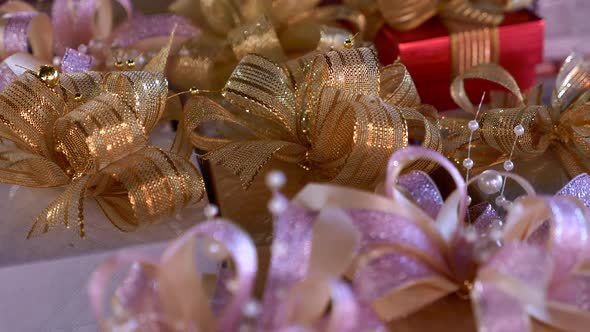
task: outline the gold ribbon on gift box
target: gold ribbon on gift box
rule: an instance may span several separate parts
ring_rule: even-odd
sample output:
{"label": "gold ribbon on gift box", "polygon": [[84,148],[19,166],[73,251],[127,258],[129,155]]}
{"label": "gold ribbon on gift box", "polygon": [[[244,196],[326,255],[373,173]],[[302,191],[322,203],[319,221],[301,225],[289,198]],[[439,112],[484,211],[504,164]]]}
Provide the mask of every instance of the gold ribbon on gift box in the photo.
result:
{"label": "gold ribbon on gift box", "polygon": [[503,12],[521,9],[530,5],[533,0],[415,0],[411,1],[401,0],[345,0],[349,5],[362,11],[369,17],[368,21],[379,26],[369,26],[366,30],[376,32],[383,21],[396,30],[403,31],[415,29],[434,16],[438,16],[448,29],[450,33],[452,70],[452,79],[470,67],[486,63],[499,63],[499,33],[497,28],[504,19]]}
{"label": "gold ribbon on gift box", "polygon": [[[237,66],[223,89],[227,108],[205,97],[196,97],[189,100],[185,108],[185,118],[179,127],[184,134],[178,136],[174,146],[177,151],[191,152],[192,144],[207,152],[203,157],[228,169],[239,177],[245,187],[249,186],[260,169],[272,158],[297,165],[309,171],[311,181],[328,181],[366,188],[372,187],[380,178],[385,168],[385,164],[392,152],[408,145],[412,139],[418,139],[424,146],[441,151],[442,145],[437,126],[436,109],[422,104],[412,80],[404,65],[400,63],[381,68],[374,52],[366,47],[309,55],[281,65],[259,55],[246,55]],[[427,162],[418,162],[413,167],[431,171],[434,165]]]}
{"label": "gold ribbon on gift box", "polygon": [[[364,16],[346,6],[338,5],[318,7],[320,0],[302,0],[298,1],[282,0],[178,0],[170,7],[175,13],[190,17],[196,25],[202,28],[203,32],[200,36],[186,42],[172,64],[169,74],[172,83],[179,88],[186,89],[195,85],[205,88],[219,88],[223,86],[238,61],[247,54],[254,53],[262,55],[274,61],[283,62],[286,58],[316,50],[328,50],[332,48],[342,48],[343,42],[351,36],[347,28],[362,32],[365,26]],[[342,26],[341,22],[346,22],[346,29]]]}
{"label": "gold ribbon on gift box", "polygon": [[[514,146],[514,157],[532,157],[541,156],[552,149],[571,178],[590,169],[590,65],[581,56],[573,55],[567,58],[556,79],[556,86],[549,105],[542,105],[541,100],[542,87],[538,86],[527,95],[523,95],[513,77],[501,67],[493,64],[481,65],[470,69],[456,79],[451,86],[451,94],[456,102],[462,109],[474,114],[476,110],[464,90],[465,79],[480,79],[496,83],[508,90],[513,95],[497,94],[493,100],[492,109],[483,112],[480,122],[480,129],[474,132],[472,143],[472,151],[476,165],[480,165],[479,170],[498,164],[506,160]],[[470,131],[467,127],[467,119],[444,117],[441,121],[441,129],[447,133],[445,150],[447,155],[457,161],[463,158],[468,147]],[[524,126],[524,134],[515,141],[514,127],[518,125]]]}
{"label": "gold ribbon on gift box", "polygon": [[81,236],[85,236],[84,217],[84,202],[87,197],[94,197],[104,213],[116,227],[124,231],[131,231],[177,209],[199,201],[204,195],[204,183],[198,170],[186,159],[174,153],[149,145],[148,138],[164,112],[168,88],[163,72],[170,45],[147,65],[145,71],[101,73],[87,72],[60,74],[51,66],[41,67],[38,73],[28,71],[7,87],[0,95],[0,138],[5,140],[0,142],[0,182],[36,188],[66,186],[65,190],[37,218],[28,236],[48,232],[51,228],[77,226]]}

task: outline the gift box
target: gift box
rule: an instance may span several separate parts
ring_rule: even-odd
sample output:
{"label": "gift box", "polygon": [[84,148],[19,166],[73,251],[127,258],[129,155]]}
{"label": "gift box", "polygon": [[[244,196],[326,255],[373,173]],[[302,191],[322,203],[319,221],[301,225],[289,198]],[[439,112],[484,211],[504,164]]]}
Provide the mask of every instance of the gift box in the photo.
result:
{"label": "gift box", "polygon": [[[76,227],[50,230],[50,232],[27,239],[27,235],[37,215],[53,201],[59,194],[63,192],[63,188],[32,188],[7,184],[0,184],[0,210],[2,214],[0,218],[0,268],[10,269],[19,265],[37,262],[42,263],[62,258],[95,253],[101,253],[116,249],[165,241],[175,238],[185,230],[204,219],[202,210],[206,203],[205,199],[198,203],[181,210],[177,214],[166,216],[157,222],[132,232],[123,232],[113,225],[93,199],[88,199],[85,204],[85,214],[86,238],[81,238]],[[165,123],[156,128],[150,140],[151,144],[163,147],[171,145],[172,131]]]}
{"label": "gift box", "polygon": [[[381,61],[385,64],[391,63],[399,57],[406,65],[414,80],[423,102],[435,106],[439,111],[457,108],[450,95],[449,87],[454,77],[462,70],[461,65],[462,60],[468,64],[472,55],[481,58],[489,55],[492,59],[495,47],[499,64],[508,70],[516,79],[521,89],[525,90],[533,85],[535,80],[535,66],[543,61],[543,50],[544,21],[528,10],[506,14],[502,23],[497,29],[497,40],[493,28],[466,31],[461,33],[451,33],[439,18],[433,18],[415,29],[408,31],[396,31],[384,24],[376,38],[376,44]],[[470,84],[466,92],[476,100],[485,91],[491,90],[489,86],[481,84]],[[478,46],[468,40],[478,40],[478,34],[483,34],[483,39],[490,38],[483,42],[479,42],[479,53],[475,50]],[[453,49],[452,44],[464,44]]]}
{"label": "gift box", "polygon": [[278,170],[286,174],[287,181],[281,192],[290,199],[307,184],[307,171],[297,165],[274,160],[264,166],[249,188],[244,189],[238,177],[223,167],[201,160],[203,175],[206,180],[209,200],[219,206],[221,217],[229,219],[238,224],[249,233],[257,244],[264,245],[271,243],[273,226],[272,217],[267,207],[271,196],[271,190],[266,186],[265,179],[269,171]]}

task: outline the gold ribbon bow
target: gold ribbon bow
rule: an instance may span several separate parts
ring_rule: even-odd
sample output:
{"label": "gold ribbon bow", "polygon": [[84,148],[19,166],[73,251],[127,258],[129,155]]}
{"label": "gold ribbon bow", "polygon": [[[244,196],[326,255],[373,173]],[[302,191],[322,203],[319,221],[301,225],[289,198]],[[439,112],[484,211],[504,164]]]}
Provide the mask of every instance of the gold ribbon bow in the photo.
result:
{"label": "gold ribbon bow", "polygon": [[[496,107],[483,113],[480,122],[480,129],[474,132],[472,147],[473,159],[482,169],[497,164],[505,160],[514,147],[514,157],[538,157],[550,151],[555,153],[570,177],[590,170],[590,94],[590,67],[582,57],[574,55],[567,58],[556,79],[556,87],[552,96],[550,105],[541,105],[541,90],[539,86],[527,96],[523,95],[513,77],[501,67],[491,64],[474,67],[458,77],[451,86],[451,93],[457,105],[468,112],[475,113],[475,108],[465,93],[464,81],[470,79],[481,79],[499,84],[510,92],[513,98],[507,102],[501,98],[500,102],[495,101]],[[458,161],[465,152],[469,139],[469,131],[466,126],[467,120],[452,118],[446,118],[441,120],[441,127],[448,133],[445,148],[447,155]],[[514,128],[519,125],[524,126],[524,134],[516,140]]]}
{"label": "gold ribbon bow", "polygon": [[[180,127],[186,133],[174,143],[176,150],[187,152],[192,148],[184,142],[190,141],[201,150],[208,151],[203,157],[221,165],[240,177],[244,186],[248,186],[259,171],[271,158],[298,165],[310,171],[315,181],[331,181],[359,187],[372,187],[383,173],[385,164],[392,152],[409,144],[410,140],[417,139],[425,146],[435,150],[442,148],[436,121],[436,112],[431,106],[422,105],[410,75],[402,64],[398,63],[379,69],[379,64],[373,50],[366,48],[333,51],[292,61],[282,66],[258,55],[246,55],[237,66],[223,90],[223,95],[230,104],[227,109],[205,97],[197,97],[186,102],[184,123]],[[429,163],[418,163],[414,167],[429,170],[434,166]]]}
{"label": "gold ribbon bow", "polygon": [[502,12],[516,10],[529,6],[533,2],[530,0],[419,0],[414,1],[396,0],[392,1],[388,0],[376,0],[377,5],[385,21],[392,27],[397,30],[410,30],[414,29],[436,15],[440,16],[447,24],[452,23],[459,23],[465,25],[478,26],[497,26],[502,22],[503,18]]}
{"label": "gold ribbon bow", "polygon": [[192,18],[196,25],[202,28],[203,32],[200,36],[186,42],[177,57],[173,60],[169,75],[171,81],[176,87],[187,89],[193,85],[209,89],[222,87],[238,61],[247,54],[254,53],[262,55],[274,61],[281,62],[285,60],[287,55],[299,55],[316,49],[327,50],[334,48],[341,48],[345,40],[350,37],[349,31],[338,22],[347,22],[347,27],[362,31],[365,25],[364,16],[346,6],[340,5],[318,7],[320,0],[303,0],[299,1],[281,0],[218,0],[214,1],[196,0],[178,0],[170,7],[174,12]]}
{"label": "gold ribbon bow", "polygon": [[29,236],[46,232],[58,226],[70,227],[73,218],[77,223],[81,237],[85,236],[83,203],[86,197],[94,197],[105,214],[115,226],[124,231],[131,231],[165,214],[198,201],[204,196],[204,185],[199,172],[188,160],[176,154],[148,145],[148,136],[164,112],[168,90],[166,78],[162,74],[170,45],[147,65],[146,71],[102,73],[88,72],[60,74],[50,66],[43,66],[38,73],[28,71],[7,87],[0,95],[0,137],[6,140],[0,142],[0,182],[38,188],[63,186],[67,187],[36,219]]}

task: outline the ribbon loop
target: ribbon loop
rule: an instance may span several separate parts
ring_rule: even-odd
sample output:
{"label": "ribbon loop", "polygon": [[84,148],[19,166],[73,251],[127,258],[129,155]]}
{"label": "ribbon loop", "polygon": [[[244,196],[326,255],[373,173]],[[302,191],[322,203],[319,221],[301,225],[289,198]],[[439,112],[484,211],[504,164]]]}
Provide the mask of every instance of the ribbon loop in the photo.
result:
{"label": "ribbon loop", "polygon": [[[421,128],[425,145],[437,149],[442,149],[432,110],[419,104],[419,99],[406,69],[400,64],[385,70],[387,81],[382,87],[377,57],[369,48],[334,51],[307,56],[281,66],[258,55],[247,55],[235,69],[223,91],[224,97],[242,110],[228,111],[213,102],[197,98],[187,104],[181,130],[185,133],[175,143],[175,148],[188,151],[185,142],[189,137],[194,145],[208,152],[204,157],[227,167],[241,178],[243,185],[247,187],[259,171],[271,157],[298,165],[311,172],[313,179],[348,184],[360,187],[371,187],[383,174],[383,167],[390,153],[409,144],[408,125]],[[202,135],[205,123],[216,128],[219,135]],[[414,166],[430,170],[433,163],[422,163]],[[383,101],[382,96],[388,97],[388,103]]]}

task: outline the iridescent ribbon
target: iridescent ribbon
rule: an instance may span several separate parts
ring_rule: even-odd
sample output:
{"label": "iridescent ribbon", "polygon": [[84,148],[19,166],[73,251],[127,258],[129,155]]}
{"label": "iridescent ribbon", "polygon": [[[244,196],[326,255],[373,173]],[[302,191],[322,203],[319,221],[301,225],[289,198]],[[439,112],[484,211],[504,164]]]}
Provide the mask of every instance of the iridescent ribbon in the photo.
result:
{"label": "iridescent ribbon", "polygon": [[[54,55],[61,57],[59,64],[63,72],[87,71],[91,69],[106,68],[108,63],[113,67],[115,60],[111,59],[120,56],[112,53],[111,48],[131,54],[131,49],[138,54],[143,51],[147,54],[141,58],[154,55],[166,44],[173,30],[175,29],[176,44],[199,34],[199,30],[183,17],[172,15],[136,15],[132,17],[132,7],[129,0],[116,1],[126,10],[127,19],[114,30],[112,0],[59,0],[52,3],[51,17],[39,12],[34,8],[21,1],[10,1],[0,7],[0,12],[3,16],[0,26],[0,58],[4,59],[13,55],[11,62],[24,66],[30,63],[25,55],[30,52],[41,64],[54,63]],[[0,66],[5,75],[0,91],[21,72],[3,62]],[[139,69],[148,61],[138,62],[131,69]],[[32,69],[37,67],[26,67]]]}
{"label": "iridescent ribbon", "polygon": [[[282,62],[287,57],[292,58],[318,49],[324,51],[334,48],[343,48],[345,40],[351,37],[350,30],[363,32],[365,25],[364,16],[345,5],[318,6],[320,0],[287,1],[283,0],[248,0],[244,1],[228,0],[207,1],[203,0],[178,0],[170,7],[173,12],[191,18],[195,25],[203,29],[203,34],[186,42],[171,65],[170,77],[173,85],[186,90],[193,86],[208,89],[216,89],[224,85],[234,66],[247,54],[253,53],[262,55],[274,61]],[[360,35],[350,45],[360,45]],[[348,29],[343,28],[343,21]]]}
{"label": "iridescent ribbon", "polygon": [[[46,75],[27,71],[8,86],[0,95],[0,161],[0,182],[37,188],[65,186],[65,190],[36,219],[28,236],[40,234],[57,227],[78,227],[81,236],[85,236],[84,221],[84,200],[92,196],[113,224],[123,231],[132,231],[178,209],[194,203],[203,198],[205,190],[201,175],[191,162],[176,154],[147,144],[148,137],[164,112],[168,87],[163,72],[170,45],[147,65],[145,71],[100,73],[96,72],[62,73],[50,84]],[[52,75],[57,75],[56,71],[45,68]]]}
{"label": "iridescent ribbon", "polygon": [[[386,161],[392,152],[408,145],[411,139],[417,139],[425,146],[439,151],[442,146],[435,120],[436,111],[428,105],[422,105],[410,75],[400,62],[380,69],[374,52],[366,47],[310,55],[290,62],[283,66],[257,55],[246,55],[235,69],[222,91],[223,98],[238,108],[230,110],[207,98],[201,97],[190,98],[185,107],[185,117],[179,126],[182,133],[174,146],[176,151],[190,153],[193,144],[207,153],[202,157],[226,168],[239,177],[245,187],[249,186],[259,171],[272,158],[297,165],[307,170],[311,181],[330,181],[358,187],[372,187],[384,174]],[[432,171],[433,164],[419,161],[413,167]],[[207,134],[204,128],[216,128],[217,135]]]}
{"label": "iridescent ribbon", "polygon": [[[294,199],[298,204],[313,211],[320,211],[325,208],[346,208],[361,235],[361,249],[349,274],[360,303],[368,303],[383,320],[398,319],[421,309],[450,294],[457,293],[471,298],[479,331],[531,331],[530,315],[550,325],[570,331],[585,331],[590,318],[587,300],[588,226],[587,212],[583,204],[571,197],[536,197],[531,187],[519,177],[514,177],[530,195],[514,203],[504,221],[505,225],[500,237],[496,239],[490,232],[498,215],[486,208],[473,222],[478,241],[487,241],[485,255],[474,255],[476,247],[462,236],[464,227],[466,200],[465,184],[456,168],[441,155],[419,148],[407,148],[394,154],[390,160],[385,188],[386,197],[328,185],[309,185]],[[424,174],[414,173],[413,179],[401,181],[399,175],[402,169],[419,158],[435,160],[448,170],[457,185],[457,190],[448,197],[444,204],[439,205],[440,195],[435,185]],[[574,192],[588,185],[590,177],[586,175],[576,179],[562,190],[560,194]]]}
{"label": "iridescent ribbon", "polygon": [[[255,278],[259,270],[255,245],[250,237],[238,227],[222,219],[210,220],[196,226],[171,243],[159,259],[145,258],[138,254],[119,254],[109,259],[95,271],[88,285],[92,307],[104,331],[152,330],[157,331],[236,331],[243,327],[264,331],[324,331],[335,332],[358,331],[363,321],[360,309],[348,285],[338,278],[349,264],[358,245],[358,236],[344,212],[334,208],[313,216],[294,205],[289,205],[285,214],[277,218],[270,264],[261,303],[252,297]],[[198,269],[194,255],[198,240],[203,241],[206,255],[215,260],[225,261],[213,286]],[[113,302],[116,310],[114,316],[106,318],[103,310],[108,282],[117,270],[129,264],[133,264],[125,279],[117,288]],[[227,263],[230,258],[232,263],[230,268]]]}
{"label": "iridescent ribbon", "polygon": [[[480,166],[476,171],[501,163],[513,152],[514,158],[528,158],[541,156],[551,151],[555,152],[570,177],[590,171],[590,134],[587,128],[588,119],[590,115],[588,103],[590,95],[590,68],[583,58],[575,54],[567,58],[556,79],[556,86],[549,105],[542,105],[540,96],[541,90],[537,87],[528,95],[523,94],[512,76],[500,66],[490,64],[474,67],[455,79],[451,87],[451,94],[459,107],[473,115],[476,111],[465,91],[465,80],[478,79],[497,83],[513,95],[504,102],[491,104],[491,109],[481,113],[480,130],[473,133],[472,148],[475,164]],[[466,126],[466,120],[446,116],[441,122],[441,129],[447,133],[446,137],[445,154],[456,161],[467,151],[470,132]],[[514,127],[518,125],[524,126],[524,135],[515,141]]]}

